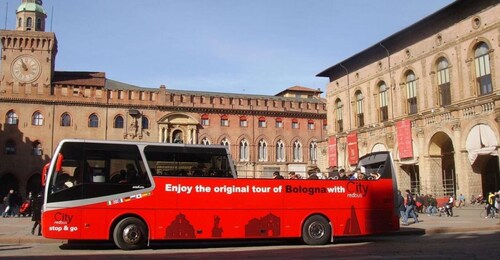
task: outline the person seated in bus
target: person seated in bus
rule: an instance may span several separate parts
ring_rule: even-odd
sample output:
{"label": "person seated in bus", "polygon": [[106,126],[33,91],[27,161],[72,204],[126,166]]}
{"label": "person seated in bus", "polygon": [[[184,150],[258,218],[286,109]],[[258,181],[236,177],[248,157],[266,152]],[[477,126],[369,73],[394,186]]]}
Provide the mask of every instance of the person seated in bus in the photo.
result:
{"label": "person seated in bus", "polygon": [[299,179],[299,176],[293,171],[292,171],[288,173],[289,179]]}
{"label": "person seated in bus", "polygon": [[308,177],[309,175],[308,179],[313,180],[318,180],[319,178],[317,174],[317,171],[314,169],[312,169],[308,171]]}
{"label": "person seated in bus", "polygon": [[279,171],[275,171],[273,174],[273,179],[284,179],[283,175],[282,177]]}
{"label": "person seated in bus", "polygon": [[359,171],[357,175],[357,180],[365,180],[367,179],[365,174],[363,172]]}
{"label": "person seated in bus", "polygon": [[340,169],[338,173],[338,178],[336,178],[340,180],[344,180],[348,179],[348,177],[345,172],[345,169]]}
{"label": "person seated in bus", "polygon": [[54,190],[56,191],[60,191],[68,188],[73,187],[74,184],[72,179],[70,175],[66,173],[61,173],[57,178],[56,180],[56,184]]}
{"label": "person seated in bus", "polygon": [[125,180],[122,182],[121,180],[121,183],[137,183],[139,181],[138,174],[138,173],[134,165],[130,163],[126,165],[125,176]]}

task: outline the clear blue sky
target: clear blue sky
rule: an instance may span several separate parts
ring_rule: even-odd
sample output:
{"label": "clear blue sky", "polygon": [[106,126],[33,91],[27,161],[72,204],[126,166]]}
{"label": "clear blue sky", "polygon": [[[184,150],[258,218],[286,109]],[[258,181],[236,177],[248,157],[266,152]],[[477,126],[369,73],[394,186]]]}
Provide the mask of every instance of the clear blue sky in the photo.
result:
{"label": "clear blue sky", "polygon": [[[43,0],[43,6],[48,14],[46,31],[55,31],[58,41],[58,54],[56,60],[56,71],[101,71],[106,73],[107,78],[143,87],[157,87],[164,85],[171,89],[273,95],[289,87],[298,85],[325,91],[329,79],[315,77],[317,73],[347,58],[448,5],[451,0],[246,0]],[[21,0],[1,0],[1,29],[14,30],[16,9]]]}

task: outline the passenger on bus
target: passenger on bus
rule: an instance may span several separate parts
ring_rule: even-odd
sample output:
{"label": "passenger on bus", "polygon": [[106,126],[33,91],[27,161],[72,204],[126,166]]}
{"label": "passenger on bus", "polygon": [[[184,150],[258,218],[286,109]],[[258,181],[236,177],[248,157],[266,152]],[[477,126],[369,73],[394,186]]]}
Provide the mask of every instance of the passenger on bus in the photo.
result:
{"label": "passenger on bus", "polygon": [[289,179],[300,179],[298,175],[293,171],[292,171],[288,173],[289,177]]}
{"label": "passenger on bus", "polygon": [[273,174],[273,179],[284,179],[283,175],[282,177],[279,171],[275,171]]}
{"label": "passenger on bus", "polygon": [[369,179],[372,180],[376,180],[380,179],[381,175],[381,174],[377,172],[373,172],[369,174]]}
{"label": "passenger on bus", "polygon": [[308,171],[308,177],[309,175],[308,179],[315,180],[319,179],[317,173],[316,169],[312,169]]}

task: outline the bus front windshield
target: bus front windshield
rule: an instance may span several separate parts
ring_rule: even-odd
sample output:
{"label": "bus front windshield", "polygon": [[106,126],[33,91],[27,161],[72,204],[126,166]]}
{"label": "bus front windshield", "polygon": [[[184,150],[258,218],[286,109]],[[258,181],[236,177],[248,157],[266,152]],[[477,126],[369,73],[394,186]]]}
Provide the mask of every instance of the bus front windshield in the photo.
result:
{"label": "bus front windshield", "polygon": [[93,198],[132,191],[151,187],[151,182],[147,173],[138,148],[136,145],[122,145],[98,143],[72,142],[63,143],[58,155],[57,162],[48,182],[49,188],[47,202],[52,202]]}

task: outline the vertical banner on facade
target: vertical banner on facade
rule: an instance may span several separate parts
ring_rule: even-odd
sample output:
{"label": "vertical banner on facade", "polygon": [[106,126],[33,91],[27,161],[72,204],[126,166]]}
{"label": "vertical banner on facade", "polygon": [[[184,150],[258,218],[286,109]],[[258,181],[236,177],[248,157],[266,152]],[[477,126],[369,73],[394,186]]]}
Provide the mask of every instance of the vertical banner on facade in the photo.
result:
{"label": "vertical banner on facade", "polygon": [[328,147],[328,157],[329,167],[337,167],[338,165],[337,143],[336,136],[335,138],[334,136],[329,138]]}
{"label": "vertical banner on facade", "polygon": [[397,138],[398,142],[399,156],[400,159],[408,158],[412,158],[413,156],[412,136],[411,127],[411,121],[406,119],[407,120],[403,120],[396,122]]}
{"label": "vertical banner on facade", "polygon": [[357,132],[352,132],[348,134],[347,139],[347,144],[349,163],[351,165],[355,165],[358,163],[359,155],[358,147]]}

